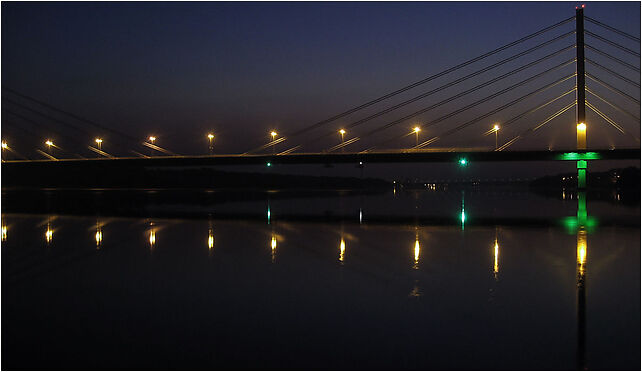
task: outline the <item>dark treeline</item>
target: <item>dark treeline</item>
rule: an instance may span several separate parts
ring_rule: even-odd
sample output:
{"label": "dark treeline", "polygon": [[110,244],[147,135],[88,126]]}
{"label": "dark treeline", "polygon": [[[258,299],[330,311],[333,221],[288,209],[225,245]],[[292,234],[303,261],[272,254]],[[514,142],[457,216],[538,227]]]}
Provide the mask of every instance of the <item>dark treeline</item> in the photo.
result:
{"label": "dark treeline", "polygon": [[[587,172],[587,196],[592,200],[603,200],[610,201],[617,200],[627,205],[640,205],[641,175],[640,169],[635,167],[630,167],[621,169],[614,169],[604,172]],[[560,190],[565,190],[568,192],[576,192],[577,188],[577,173],[565,173],[552,176],[541,177],[531,182],[529,188],[533,191],[538,194],[559,198],[561,198]]]}
{"label": "dark treeline", "polygon": [[263,188],[294,189],[301,188],[320,189],[389,188],[391,183],[380,179],[348,177],[331,177],[288,175],[268,172],[262,173],[254,173],[222,171],[209,168],[164,168],[166,169],[140,167],[88,166],[81,163],[73,163],[62,163],[2,164],[2,187],[45,188],[218,188]]}

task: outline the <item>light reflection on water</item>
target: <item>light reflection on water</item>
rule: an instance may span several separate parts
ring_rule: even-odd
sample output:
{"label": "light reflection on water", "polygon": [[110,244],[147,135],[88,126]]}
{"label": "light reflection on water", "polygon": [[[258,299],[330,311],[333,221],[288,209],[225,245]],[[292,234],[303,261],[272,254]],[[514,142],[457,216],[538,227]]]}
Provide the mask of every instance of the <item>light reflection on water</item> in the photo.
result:
{"label": "light reflection on water", "polygon": [[[264,203],[257,203],[260,219],[218,220],[215,212],[207,219],[120,218],[82,217],[2,214],[3,318],[8,319],[2,333],[14,341],[6,350],[21,360],[50,366],[65,365],[65,350],[79,350],[78,366],[113,368],[108,359],[125,345],[134,364],[151,368],[261,369],[265,368],[499,369],[638,368],[639,341],[640,287],[640,229],[612,226],[588,228],[587,200],[581,195],[575,222],[567,226],[476,225],[472,217],[464,228],[464,199],[462,194],[460,211],[445,212],[451,223],[442,225],[368,223],[367,213],[349,222],[281,221],[277,206],[268,204],[267,222]],[[80,335],[90,335],[100,347],[82,342]],[[55,339],[45,351],[35,344]],[[49,304],[46,315],[38,310],[43,302]],[[11,236],[6,235],[5,226],[11,226]]]}

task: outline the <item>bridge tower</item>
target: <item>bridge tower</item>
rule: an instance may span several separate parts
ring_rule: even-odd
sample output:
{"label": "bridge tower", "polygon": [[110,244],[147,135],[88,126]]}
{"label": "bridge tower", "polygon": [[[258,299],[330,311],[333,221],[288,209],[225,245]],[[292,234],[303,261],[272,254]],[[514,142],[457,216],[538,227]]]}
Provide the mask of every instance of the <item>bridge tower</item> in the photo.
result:
{"label": "bridge tower", "polygon": [[[576,123],[577,139],[577,150],[586,150],[587,146],[586,136],[587,128],[585,120],[585,69],[584,38],[584,14],[583,16],[584,4],[580,7],[576,7],[576,74],[577,96],[577,119]],[[577,164],[578,176],[578,189],[584,189],[586,186],[586,176],[587,164],[586,160],[578,160]]]}

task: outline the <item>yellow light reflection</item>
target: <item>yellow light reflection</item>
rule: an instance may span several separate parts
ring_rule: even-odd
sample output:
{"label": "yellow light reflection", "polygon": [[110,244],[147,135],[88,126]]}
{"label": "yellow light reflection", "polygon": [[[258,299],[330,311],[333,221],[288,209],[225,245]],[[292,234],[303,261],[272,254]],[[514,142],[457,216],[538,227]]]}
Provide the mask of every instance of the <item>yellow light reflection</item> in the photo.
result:
{"label": "yellow light reflection", "polygon": [[214,237],[213,230],[211,227],[208,232],[208,249],[211,251],[213,249],[214,245]]}
{"label": "yellow light reflection", "polygon": [[583,277],[585,273],[587,256],[587,239],[585,231],[579,231],[577,237],[577,261],[578,271],[579,275]]}
{"label": "yellow light reflection", "polygon": [[156,242],[156,230],[153,223],[150,224],[149,236],[150,250],[153,250]]}
{"label": "yellow light reflection", "polygon": [[342,264],[344,262],[345,256],[345,242],[343,238],[341,238],[340,245],[340,251],[339,260]]}
{"label": "yellow light reflection", "polygon": [[271,255],[272,263],[276,262],[275,261],[276,255],[277,242],[276,235],[273,234],[271,238]]}
{"label": "yellow light reflection", "polygon": [[100,246],[102,242],[103,237],[102,228],[100,225],[97,225],[95,236],[96,245],[96,249],[100,249]]}
{"label": "yellow light reflection", "polygon": [[493,273],[496,280],[499,272],[498,258],[499,256],[499,247],[497,239],[495,240],[494,249],[494,260]]}
{"label": "yellow light reflection", "polygon": [[53,231],[50,226],[50,224],[48,221],[47,225],[47,229],[45,234],[46,242],[49,243],[52,241],[53,237]]}
{"label": "yellow light reflection", "polygon": [[416,238],[414,248],[414,268],[417,269],[418,269],[418,265],[420,256],[420,244],[417,236]]}
{"label": "yellow light reflection", "polygon": [[8,233],[8,228],[7,226],[3,224],[1,228],[2,229],[1,240],[6,242]]}

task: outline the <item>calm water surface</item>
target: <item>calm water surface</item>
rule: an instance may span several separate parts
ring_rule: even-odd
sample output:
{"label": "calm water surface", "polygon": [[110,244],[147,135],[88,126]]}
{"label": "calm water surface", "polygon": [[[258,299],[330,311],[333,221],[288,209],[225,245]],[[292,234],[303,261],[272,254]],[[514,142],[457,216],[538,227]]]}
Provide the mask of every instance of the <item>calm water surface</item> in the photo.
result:
{"label": "calm water surface", "polygon": [[[155,193],[144,192],[152,200],[119,213],[65,212],[59,205],[74,202],[50,195],[49,212],[20,211],[10,193],[3,193],[3,202],[2,231],[2,369],[541,369],[640,369],[640,202],[628,207],[614,201],[587,201],[588,217],[578,218],[577,194],[545,198],[528,192],[452,190],[386,193],[375,195],[325,193],[321,196],[262,193],[233,202],[212,202],[212,192],[196,191],[197,201],[153,203]],[[105,191],[92,191],[92,200],[105,200]]]}

